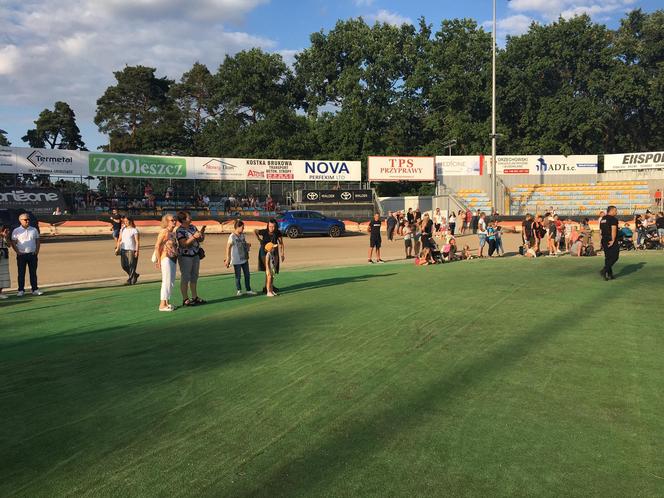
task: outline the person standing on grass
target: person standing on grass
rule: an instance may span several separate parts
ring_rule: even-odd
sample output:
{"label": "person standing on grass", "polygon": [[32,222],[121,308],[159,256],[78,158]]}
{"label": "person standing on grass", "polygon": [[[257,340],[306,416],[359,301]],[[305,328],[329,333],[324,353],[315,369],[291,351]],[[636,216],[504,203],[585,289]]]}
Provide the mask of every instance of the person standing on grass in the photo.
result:
{"label": "person standing on grass", "polygon": [[120,232],[122,228],[122,217],[116,208],[112,208],[110,219],[112,227],[111,227],[113,239],[117,242]]}
{"label": "person standing on grass", "polygon": [[412,226],[407,224],[403,231],[403,236],[404,244],[406,259],[411,259],[413,256],[413,239]]}
{"label": "person standing on grass", "polygon": [[457,219],[455,214],[452,210],[449,216],[448,221],[449,233],[451,236],[455,236],[456,224],[456,219]]}
{"label": "person standing on grass", "polygon": [[135,225],[133,217],[128,216],[123,219],[124,225],[119,234],[117,241],[115,253],[120,256],[121,267],[127,273],[128,277],[125,285],[135,285],[140,275],[136,272],[139,257],[140,245],[140,235]]}
{"label": "person standing on grass", "polygon": [[277,296],[277,294],[274,285],[274,280],[276,276],[275,269],[275,253],[277,245],[270,242],[265,245],[265,257],[266,289],[266,293],[267,297],[273,297]]}
{"label": "person standing on grass", "polygon": [[487,225],[484,213],[480,212],[479,217],[477,223],[476,233],[478,234],[479,240],[479,258],[484,258],[483,252],[484,248],[487,243],[487,236],[488,234],[487,229]]}
{"label": "person standing on grass", "polygon": [[428,214],[424,214],[424,216],[420,224],[421,226],[421,236],[422,252],[427,251],[427,255],[431,256],[431,252],[433,248],[433,236],[434,222],[430,218]]}
{"label": "person standing on grass", "polygon": [[10,280],[9,265],[9,252],[10,242],[9,227],[5,225],[0,225],[0,299],[4,300],[9,297],[1,292],[4,289],[9,288],[11,284]]}
{"label": "person standing on grass", "polygon": [[488,255],[488,256],[493,258],[493,255],[496,251],[496,235],[495,222],[493,221],[488,222],[487,231]]}
{"label": "person standing on grass", "polygon": [[533,227],[534,223],[531,213],[527,213],[522,224],[522,228],[521,232],[522,236],[522,241],[523,245],[529,247],[533,247],[535,243],[533,231]]}
{"label": "person standing on grass", "polygon": [[256,295],[256,292],[252,291],[250,281],[249,252],[251,244],[247,242],[244,233],[245,226],[242,220],[236,219],[234,223],[234,231],[230,234],[226,248],[226,257],[224,261],[226,268],[230,268],[232,263],[234,269],[236,289],[236,296],[242,296],[241,279],[243,273],[244,275],[246,295]]}
{"label": "person standing on grass", "polygon": [[619,260],[619,245],[617,242],[618,227],[619,223],[616,217],[618,209],[614,206],[609,206],[605,215],[600,222],[601,242],[605,257],[605,262],[604,266],[600,272],[601,276],[607,281],[615,278],[613,274],[613,265]]}
{"label": "person standing on grass", "polygon": [[387,234],[389,242],[394,240],[394,233],[397,225],[397,221],[392,211],[388,211],[388,216],[386,222]]}
{"label": "person standing on grass", "polygon": [[17,255],[18,277],[18,289],[17,296],[20,297],[24,296],[26,266],[28,268],[32,294],[36,296],[44,294],[38,287],[37,269],[38,265],[38,255],[40,251],[40,242],[39,233],[36,228],[30,226],[30,219],[28,213],[24,213],[19,216],[20,226],[13,230],[11,237],[11,244]]}
{"label": "person standing on grass", "polygon": [[[279,274],[280,268],[280,262],[284,262],[285,258],[285,250],[282,233],[279,231],[277,220],[272,218],[268,221],[266,229],[254,231],[260,244],[259,252],[258,269],[262,272],[267,272],[267,268],[265,264],[267,254],[266,249],[267,244],[271,243],[275,246],[272,252],[274,263],[274,275]],[[263,293],[268,293],[266,277],[266,285],[263,290]],[[279,289],[273,286],[273,292],[279,292]]]}
{"label": "person standing on grass", "polygon": [[440,210],[440,208],[436,208],[433,217],[434,229],[437,234],[441,232],[444,225],[443,224],[443,216]]}
{"label": "person standing on grass", "polygon": [[178,251],[178,245],[175,233],[176,225],[176,220],[173,215],[167,214],[162,217],[161,224],[162,229],[157,238],[153,259],[157,268],[160,269],[162,276],[159,311],[170,312],[174,311],[175,307],[169,303],[174,285],[176,274],[176,266]]}
{"label": "person standing on grass", "polygon": [[502,240],[502,227],[498,225],[498,221],[494,221],[494,230],[496,250],[498,256],[501,257],[505,254],[503,245]]}
{"label": "person standing on grass", "polygon": [[381,222],[379,213],[375,213],[373,219],[369,223],[367,231],[370,235],[370,245],[368,255],[368,263],[373,264],[374,262],[372,258],[374,250],[375,248],[376,256],[376,263],[385,263],[381,258],[381,253],[380,251],[382,242],[381,233]]}
{"label": "person standing on grass", "polygon": [[[191,223],[191,215],[186,211],[180,211],[177,216],[180,225],[176,231],[176,236],[179,248],[178,260],[179,264],[181,277],[180,288],[183,299],[183,306],[193,306],[205,304],[207,302],[199,297],[197,291],[197,282],[199,278],[201,257],[203,253],[202,251],[201,244],[205,239],[205,226],[202,227],[200,231]],[[189,290],[191,290],[191,298],[189,298]]]}

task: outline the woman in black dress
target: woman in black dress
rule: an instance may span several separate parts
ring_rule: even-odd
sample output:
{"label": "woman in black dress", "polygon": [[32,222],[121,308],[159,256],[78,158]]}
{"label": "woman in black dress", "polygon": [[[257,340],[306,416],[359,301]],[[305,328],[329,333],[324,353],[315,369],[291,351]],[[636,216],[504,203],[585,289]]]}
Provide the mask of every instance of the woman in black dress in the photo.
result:
{"label": "woman in black dress", "polygon": [[[274,219],[270,219],[267,224],[266,228],[262,230],[254,230],[260,244],[260,248],[258,252],[258,270],[262,272],[266,272],[265,261],[266,252],[265,247],[268,243],[276,244],[277,249],[273,251],[275,266],[275,274],[279,274],[280,262],[283,262],[285,258],[285,252],[283,238],[282,234],[278,227],[278,222]],[[263,293],[266,293],[266,287],[263,288]],[[280,289],[274,288],[275,293]],[[267,282],[267,275],[266,277],[266,284]]]}

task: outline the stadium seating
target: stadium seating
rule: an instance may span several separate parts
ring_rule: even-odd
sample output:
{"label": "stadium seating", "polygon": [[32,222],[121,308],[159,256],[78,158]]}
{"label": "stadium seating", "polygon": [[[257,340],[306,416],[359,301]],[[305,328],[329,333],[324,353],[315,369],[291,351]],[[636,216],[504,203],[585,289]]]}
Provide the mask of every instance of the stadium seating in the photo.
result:
{"label": "stadium seating", "polygon": [[491,212],[491,201],[488,194],[480,190],[459,190],[456,194],[473,211],[477,210],[489,213]]}
{"label": "stadium seating", "polygon": [[609,205],[613,204],[624,214],[643,211],[651,207],[649,188],[647,182],[639,181],[623,181],[617,182],[579,183],[532,185],[518,185],[510,189],[510,210],[512,215],[523,215],[527,213],[544,213],[550,206],[554,206],[559,214],[568,216],[575,215],[595,215]]}

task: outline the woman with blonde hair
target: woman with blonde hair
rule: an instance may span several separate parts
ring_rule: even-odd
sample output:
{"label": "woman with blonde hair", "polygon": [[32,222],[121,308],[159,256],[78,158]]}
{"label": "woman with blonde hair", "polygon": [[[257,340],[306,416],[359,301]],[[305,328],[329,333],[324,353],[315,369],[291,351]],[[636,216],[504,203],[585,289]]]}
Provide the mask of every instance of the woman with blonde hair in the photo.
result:
{"label": "woman with blonde hair", "polygon": [[161,225],[162,229],[159,234],[156,242],[153,257],[156,267],[161,270],[162,276],[162,281],[159,310],[167,312],[174,311],[175,307],[169,303],[175,280],[176,275],[177,249],[178,246],[175,234],[176,222],[176,218],[170,214],[162,216]]}

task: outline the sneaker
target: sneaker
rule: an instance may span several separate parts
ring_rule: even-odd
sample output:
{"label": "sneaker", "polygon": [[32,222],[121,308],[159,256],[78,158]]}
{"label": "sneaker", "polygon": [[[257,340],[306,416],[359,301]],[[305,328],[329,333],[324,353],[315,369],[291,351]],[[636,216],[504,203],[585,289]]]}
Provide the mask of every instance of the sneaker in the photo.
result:
{"label": "sneaker", "polygon": [[370,259],[368,261],[369,264],[374,264],[374,261]]}
{"label": "sneaker", "polygon": [[0,300],[4,300],[9,298],[8,297],[6,294],[0,294]]}
{"label": "sneaker", "polygon": [[277,295],[271,292],[268,292],[267,295],[267,297],[274,297]]}
{"label": "sneaker", "polygon": [[174,306],[169,304],[168,306],[162,308],[161,306],[158,311],[163,312],[171,312],[175,310],[175,308]]}
{"label": "sneaker", "polygon": [[243,295],[243,292],[240,290],[239,289],[236,293],[236,297],[237,295],[238,297]]}
{"label": "sneaker", "polygon": [[250,290],[246,292],[246,295],[252,296],[256,296],[258,294],[254,291]]}
{"label": "sneaker", "polygon": [[44,292],[38,289],[33,291],[32,290],[32,295],[36,296],[40,296],[44,294]]}
{"label": "sneaker", "polygon": [[378,259],[380,260],[377,260],[377,263],[381,264],[385,263],[382,259]]}
{"label": "sneaker", "polygon": [[18,291],[17,293],[17,297],[23,297],[25,293],[23,292],[25,291]]}
{"label": "sneaker", "polygon": [[140,276],[141,275],[136,273],[132,279],[131,282],[132,285],[134,285],[136,284],[138,279]]}

